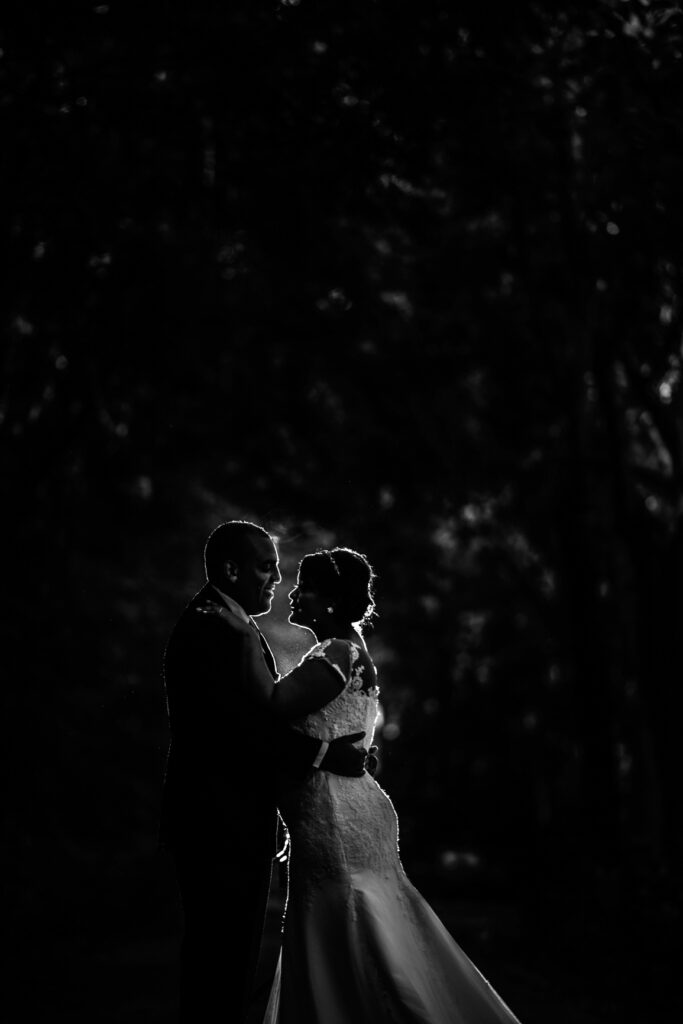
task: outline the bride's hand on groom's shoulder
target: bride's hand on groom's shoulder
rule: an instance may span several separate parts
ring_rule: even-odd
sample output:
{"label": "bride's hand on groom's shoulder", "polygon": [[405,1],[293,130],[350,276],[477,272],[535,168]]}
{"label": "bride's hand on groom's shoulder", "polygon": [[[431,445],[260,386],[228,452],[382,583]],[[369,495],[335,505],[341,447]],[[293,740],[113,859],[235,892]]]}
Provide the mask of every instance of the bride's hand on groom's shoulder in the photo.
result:
{"label": "bride's hand on groom's shoulder", "polygon": [[254,633],[254,628],[249,620],[238,614],[226,606],[214,601],[208,599],[196,607],[196,612],[222,620],[229,627],[234,631],[245,636],[249,636]]}

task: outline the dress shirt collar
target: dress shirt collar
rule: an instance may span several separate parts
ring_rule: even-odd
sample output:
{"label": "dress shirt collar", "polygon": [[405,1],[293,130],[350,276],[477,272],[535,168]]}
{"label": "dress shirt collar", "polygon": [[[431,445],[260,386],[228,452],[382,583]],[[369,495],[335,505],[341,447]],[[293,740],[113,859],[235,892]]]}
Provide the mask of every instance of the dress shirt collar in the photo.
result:
{"label": "dress shirt collar", "polygon": [[246,622],[255,627],[255,624],[252,618],[248,615],[240,604],[224,592],[214,584],[212,585],[224,602],[233,612],[235,614]]}

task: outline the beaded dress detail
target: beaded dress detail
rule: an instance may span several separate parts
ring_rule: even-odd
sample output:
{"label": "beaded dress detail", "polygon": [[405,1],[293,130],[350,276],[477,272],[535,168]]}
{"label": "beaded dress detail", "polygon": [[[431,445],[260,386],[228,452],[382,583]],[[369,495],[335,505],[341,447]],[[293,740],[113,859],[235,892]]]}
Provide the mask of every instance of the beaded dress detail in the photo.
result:
{"label": "beaded dress detail", "polygon": [[[290,879],[282,948],[263,1024],[520,1024],[515,1016],[463,952],[429,905],[408,880],[399,857],[397,816],[390,798],[367,772],[360,778],[344,777],[317,770],[303,786],[280,797],[280,810],[291,835]],[[375,672],[366,652],[348,641],[329,640],[315,646],[303,659],[324,658],[344,680],[344,689],[324,707],[290,724],[306,733],[328,740],[351,733],[364,732],[363,746],[370,747],[379,711],[379,688],[371,682]]]}

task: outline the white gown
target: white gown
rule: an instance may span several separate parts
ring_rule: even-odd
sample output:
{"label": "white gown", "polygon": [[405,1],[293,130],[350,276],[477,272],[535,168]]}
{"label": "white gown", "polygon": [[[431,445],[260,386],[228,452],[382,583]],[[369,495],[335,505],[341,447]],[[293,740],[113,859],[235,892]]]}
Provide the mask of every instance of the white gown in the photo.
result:
{"label": "white gown", "polygon": [[[317,771],[306,785],[281,801],[280,810],[292,836],[291,871],[282,948],[263,1024],[467,1024],[520,1024],[515,1016],[457,944],[430,906],[408,880],[398,856],[398,819],[390,798],[368,773],[359,778],[344,777]],[[351,645],[351,667],[343,690],[329,704],[293,724],[305,732],[329,740],[348,733],[365,731],[364,746],[370,746],[378,713],[378,687],[363,690],[363,670],[358,646]],[[327,641],[312,649],[305,657],[327,657]]]}

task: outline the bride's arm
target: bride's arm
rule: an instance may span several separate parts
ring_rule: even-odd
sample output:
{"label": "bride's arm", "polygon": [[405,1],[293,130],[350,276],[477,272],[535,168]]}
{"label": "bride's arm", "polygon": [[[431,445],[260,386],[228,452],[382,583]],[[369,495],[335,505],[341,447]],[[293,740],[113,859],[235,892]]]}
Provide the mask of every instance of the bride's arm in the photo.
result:
{"label": "bride's arm", "polygon": [[276,683],[266,663],[258,631],[249,623],[229,609],[211,601],[198,610],[218,615],[243,638],[244,677],[258,703],[262,706],[267,706],[272,713],[281,719],[292,719],[300,717],[319,709],[337,696],[344,686],[346,678],[342,667],[326,659],[316,658],[305,660]]}
{"label": "bride's arm", "polygon": [[245,671],[247,679],[255,688],[255,694],[260,703],[267,704],[272,713],[283,719],[296,719],[317,710],[335,698],[345,685],[344,672],[331,662],[318,658],[305,660],[275,683],[267,667],[258,635],[252,629],[244,634],[245,650]]}
{"label": "bride's arm", "polygon": [[[327,703],[343,688],[346,678],[341,667],[317,658],[315,665],[309,660],[305,661],[276,684],[266,663],[259,635],[254,626],[230,609],[210,601],[196,611],[217,615],[243,637],[243,678],[260,704],[285,721],[309,713]],[[280,739],[290,754],[294,751],[293,762],[301,765],[301,770],[306,771],[315,768],[347,777],[361,777],[364,773],[368,750],[355,745],[364,738],[364,732],[359,732],[338,737],[328,742],[307,735],[289,726],[279,730]]]}
{"label": "bride's arm", "polygon": [[345,678],[331,662],[318,658],[304,661],[290,672],[283,676],[275,686],[269,703],[274,713],[280,718],[291,719],[302,717],[315,711],[326,705],[338,695],[345,686]]}
{"label": "bride's arm", "polygon": [[[344,668],[328,658],[317,657],[304,660],[275,683],[266,664],[258,634],[250,627],[244,634],[245,650],[245,676],[255,688],[255,694],[260,703],[267,704],[272,713],[283,719],[299,718],[319,709],[335,698],[344,687],[346,679]],[[348,660],[348,654],[344,648],[336,657]]]}

